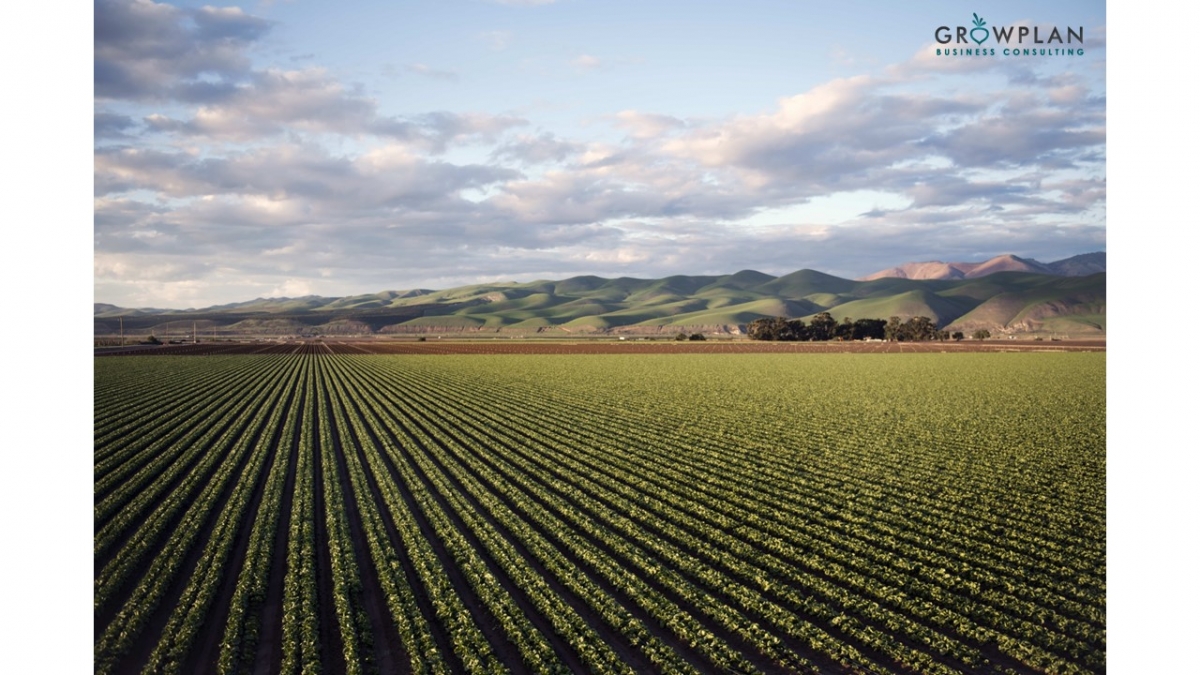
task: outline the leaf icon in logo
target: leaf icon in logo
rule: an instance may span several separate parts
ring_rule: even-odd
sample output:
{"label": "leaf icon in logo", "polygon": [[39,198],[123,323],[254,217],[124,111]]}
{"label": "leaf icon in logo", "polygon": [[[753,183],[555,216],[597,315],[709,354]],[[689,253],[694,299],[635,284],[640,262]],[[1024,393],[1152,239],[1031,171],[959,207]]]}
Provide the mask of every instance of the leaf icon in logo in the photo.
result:
{"label": "leaf icon in logo", "polygon": [[[982,44],[988,37],[988,30],[985,28],[986,22],[975,13],[973,13],[975,27],[970,32],[970,38],[978,44]],[[981,33],[981,37],[977,37],[977,33]]]}

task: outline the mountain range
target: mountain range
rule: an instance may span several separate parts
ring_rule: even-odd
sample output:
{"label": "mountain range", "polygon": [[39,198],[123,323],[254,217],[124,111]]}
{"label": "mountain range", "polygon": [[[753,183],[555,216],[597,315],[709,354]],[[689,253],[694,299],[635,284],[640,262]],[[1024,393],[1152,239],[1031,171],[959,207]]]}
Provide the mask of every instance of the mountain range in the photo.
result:
{"label": "mountain range", "polygon": [[[122,330],[128,335],[190,336],[193,330],[203,335],[327,335],[498,332],[508,334],[584,335],[589,334],[673,334],[683,330],[740,334],[751,320],[767,317],[809,318],[825,310],[837,319],[930,316],[940,327],[968,332],[983,328],[998,333],[1104,334],[1106,272],[1078,275],[1104,262],[1102,252],[1046,264],[1005,255],[980,264],[941,263],[959,277],[932,279],[874,275],[872,280],[849,280],[806,269],[778,277],[751,270],[716,276],[673,276],[657,279],[579,277],[557,280],[479,284],[443,290],[418,289],[342,297],[261,298],[250,301],[189,310],[129,309],[96,302],[94,309],[95,335],[113,335]],[[980,276],[981,271],[1001,267],[1013,261],[1061,272],[996,271]],[[932,274],[919,263],[892,268],[910,274]]]}
{"label": "mountain range", "polygon": [[959,262],[947,263],[936,261],[909,263],[879,271],[858,279],[864,281],[884,278],[900,278],[921,280],[932,279],[964,279],[977,278],[1003,271],[1011,271],[1064,276],[1084,276],[1106,271],[1106,252],[1092,252],[1049,263],[1043,263],[1009,254],[1000,255],[980,263]]}

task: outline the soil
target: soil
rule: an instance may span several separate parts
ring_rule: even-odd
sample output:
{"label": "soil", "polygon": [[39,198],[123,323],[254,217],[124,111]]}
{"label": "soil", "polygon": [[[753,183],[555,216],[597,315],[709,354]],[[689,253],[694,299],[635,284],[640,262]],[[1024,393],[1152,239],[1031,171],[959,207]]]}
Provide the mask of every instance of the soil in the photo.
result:
{"label": "soil", "polygon": [[503,339],[476,339],[472,340],[434,340],[423,342],[413,340],[299,341],[265,344],[253,342],[173,345],[102,354],[97,352],[96,356],[169,355],[281,354],[387,354],[392,355],[555,354],[807,353],[934,353],[1106,351],[1106,342],[1102,340],[1049,341],[1013,340],[906,342],[766,342],[743,340],[676,341],[672,340],[588,340],[566,341]]}

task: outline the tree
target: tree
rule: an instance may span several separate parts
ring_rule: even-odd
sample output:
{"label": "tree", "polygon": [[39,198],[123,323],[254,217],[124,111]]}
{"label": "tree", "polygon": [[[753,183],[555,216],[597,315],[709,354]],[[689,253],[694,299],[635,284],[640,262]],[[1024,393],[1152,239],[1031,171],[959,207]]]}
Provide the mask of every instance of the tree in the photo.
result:
{"label": "tree", "polygon": [[814,317],[811,324],[806,326],[802,319],[789,320],[783,317],[757,319],[747,324],[746,331],[749,338],[754,340],[777,341],[857,340],[871,338],[881,339],[885,337],[885,321],[881,319],[861,319],[854,321],[847,317],[839,324],[828,312],[822,312]]}
{"label": "tree", "polygon": [[884,339],[887,322],[882,319],[859,319],[854,322],[854,330],[851,338],[857,340],[870,339]]}
{"label": "tree", "polygon": [[976,340],[983,340],[991,337],[990,331],[983,329],[978,329],[973,334],[973,338]]}
{"label": "tree", "polygon": [[855,324],[849,316],[843,318],[842,323],[838,324],[835,329],[835,338],[838,340],[854,340]]}
{"label": "tree", "polygon": [[692,333],[688,338],[689,341],[702,341],[706,340],[705,336],[700,333]]}
{"label": "tree", "polygon": [[750,338],[755,340],[776,341],[790,341],[802,339],[805,332],[804,323],[800,320],[788,320],[782,316],[773,318],[763,318],[752,321],[747,325],[747,333]]}
{"label": "tree", "polygon": [[748,322],[746,330],[747,336],[753,340],[774,340],[773,336],[771,332],[771,320],[766,318],[761,318]]}
{"label": "tree", "polygon": [[800,319],[794,319],[785,322],[784,339],[790,341],[801,341],[811,339],[811,329]]}
{"label": "tree", "polygon": [[964,339],[964,333],[960,331],[955,331],[951,336],[954,341],[960,341]]}
{"label": "tree", "polygon": [[679,332],[675,337],[676,342],[677,341],[686,341],[688,338],[687,334],[683,332]]}
{"label": "tree", "polygon": [[837,325],[837,321],[827,312],[820,312],[810,322],[808,329],[809,333],[809,339],[815,341],[827,341],[834,338]]}
{"label": "tree", "polygon": [[927,341],[935,339],[936,335],[936,325],[930,317],[920,316],[909,318],[903,327],[903,332],[906,340],[913,341]]}
{"label": "tree", "polygon": [[773,337],[770,339],[778,341],[785,341],[795,339],[792,335],[790,323],[786,318],[782,317],[776,317],[770,320],[770,331]]}
{"label": "tree", "polygon": [[903,324],[898,316],[893,316],[888,319],[884,329],[885,335],[885,339],[889,341],[903,341],[904,337],[903,328]]}

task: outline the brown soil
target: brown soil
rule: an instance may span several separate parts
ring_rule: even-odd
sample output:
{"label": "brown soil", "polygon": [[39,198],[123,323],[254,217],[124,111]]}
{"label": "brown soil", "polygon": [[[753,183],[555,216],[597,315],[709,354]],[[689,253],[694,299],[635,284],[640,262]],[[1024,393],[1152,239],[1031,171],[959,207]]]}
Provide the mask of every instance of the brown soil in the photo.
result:
{"label": "brown soil", "polygon": [[949,342],[761,342],[744,340],[679,341],[607,340],[551,341],[502,339],[480,340],[385,341],[300,341],[268,344],[254,343],[223,343],[153,347],[113,355],[314,354],[468,355],[473,354],[626,354],[733,353],[922,353],[1107,351],[1105,340],[1042,341],[1022,340],[1000,340]]}

